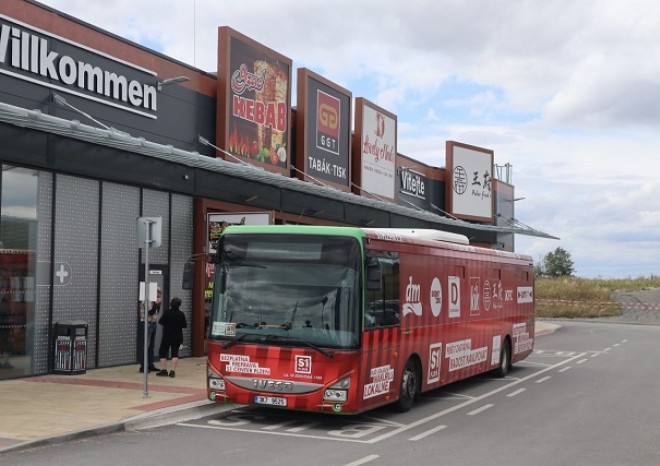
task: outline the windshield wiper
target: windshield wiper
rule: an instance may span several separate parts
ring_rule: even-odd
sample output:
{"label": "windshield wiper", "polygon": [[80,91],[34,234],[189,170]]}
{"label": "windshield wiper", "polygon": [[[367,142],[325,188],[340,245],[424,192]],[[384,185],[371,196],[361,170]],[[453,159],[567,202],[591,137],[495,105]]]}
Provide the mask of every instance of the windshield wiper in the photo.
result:
{"label": "windshield wiper", "polygon": [[267,334],[255,332],[244,332],[237,336],[233,339],[228,341],[222,348],[225,350],[232,346],[235,343],[243,340],[247,336],[254,336],[259,337],[259,342],[264,342],[270,339],[277,339],[283,336],[280,335],[272,334]]}
{"label": "windshield wiper", "polygon": [[266,269],[267,267],[268,266],[259,263],[246,261],[239,260],[235,260],[231,262],[229,262],[230,266],[250,267]]}
{"label": "windshield wiper", "polygon": [[235,343],[242,340],[245,336],[250,335],[262,335],[258,333],[243,333],[233,338],[235,339],[230,340],[224,345],[223,345],[222,349],[225,350],[232,346]]}
{"label": "windshield wiper", "polygon": [[312,343],[305,340],[284,335],[255,333],[256,332],[251,332],[247,333],[243,333],[237,336],[232,340],[229,341],[222,347],[224,351],[233,345],[233,344],[242,340],[247,336],[258,336],[262,342],[264,342],[270,339],[274,340],[283,339],[293,343],[299,343],[309,347],[319,352],[328,359],[333,359],[334,354],[319,347]]}
{"label": "windshield wiper", "polygon": [[287,336],[280,336],[286,339],[291,342],[303,344],[319,352],[328,359],[332,359],[334,356],[334,354],[319,347],[312,343],[305,340],[293,337]]}

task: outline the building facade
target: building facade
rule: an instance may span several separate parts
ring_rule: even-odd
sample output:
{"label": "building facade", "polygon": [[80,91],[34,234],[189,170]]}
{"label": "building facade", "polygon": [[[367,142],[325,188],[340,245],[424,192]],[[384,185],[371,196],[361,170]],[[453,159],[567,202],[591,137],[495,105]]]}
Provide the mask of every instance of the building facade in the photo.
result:
{"label": "building facade", "polygon": [[[148,281],[161,287],[166,304],[174,296],[180,297],[188,320],[182,357],[205,355],[206,309],[211,295],[206,285],[214,270],[201,260],[196,262],[194,290],[184,290],[180,284],[184,266],[192,256],[212,252],[215,227],[223,220],[233,223],[296,223],[408,228],[438,228],[469,235],[476,244],[513,250],[515,227],[498,219],[513,219],[513,185],[493,178],[488,188],[491,198],[487,217],[472,221],[453,216],[446,204],[456,180],[446,169],[425,165],[396,151],[396,116],[362,99],[356,99],[356,114],[363,122],[350,129],[352,94],[309,70],[299,70],[298,108],[291,108],[292,61],[225,26],[218,29],[218,73],[198,70],[30,0],[19,0],[0,4],[0,380],[49,373],[55,366],[55,325],[70,322],[86,323],[86,368],[137,363],[137,338],[140,283],[145,281],[145,249],[136,235],[138,217],[162,218],[162,246],[149,249]],[[375,179],[368,159],[375,155],[380,167]]]}

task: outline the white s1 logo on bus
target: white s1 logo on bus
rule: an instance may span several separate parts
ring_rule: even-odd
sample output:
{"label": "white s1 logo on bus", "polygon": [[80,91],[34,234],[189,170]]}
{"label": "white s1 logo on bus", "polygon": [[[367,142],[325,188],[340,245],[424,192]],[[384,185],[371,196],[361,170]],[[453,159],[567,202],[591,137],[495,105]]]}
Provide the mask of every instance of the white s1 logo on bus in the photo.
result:
{"label": "white s1 logo on bus", "polygon": [[430,345],[429,350],[429,359],[428,384],[440,381],[440,375],[442,354],[442,343],[438,343]]}
{"label": "white s1 logo on bus", "polygon": [[295,372],[305,374],[311,374],[312,370],[312,360],[310,356],[299,356],[301,355],[295,357]]}

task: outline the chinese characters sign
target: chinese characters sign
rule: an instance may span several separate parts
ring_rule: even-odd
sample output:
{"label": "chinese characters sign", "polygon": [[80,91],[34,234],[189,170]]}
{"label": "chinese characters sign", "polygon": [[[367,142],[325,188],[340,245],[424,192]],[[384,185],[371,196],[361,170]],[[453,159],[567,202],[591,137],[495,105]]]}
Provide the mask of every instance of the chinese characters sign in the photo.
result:
{"label": "chinese characters sign", "polygon": [[450,201],[451,213],[456,216],[467,219],[493,223],[493,205],[494,201],[493,182],[493,163],[494,156],[493,151],[463,144],[447,141],[447,171],[450,179],[447,185],[447,197]]}

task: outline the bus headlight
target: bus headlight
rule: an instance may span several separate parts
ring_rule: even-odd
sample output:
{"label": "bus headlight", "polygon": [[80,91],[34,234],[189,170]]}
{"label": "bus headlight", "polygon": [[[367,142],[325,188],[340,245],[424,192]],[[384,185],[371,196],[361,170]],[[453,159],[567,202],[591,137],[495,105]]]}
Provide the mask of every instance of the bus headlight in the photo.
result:
{"label": "bus headlight", "polygon": [[334,402],[343,402],[347,401],[347,390],[326,389],[324,395],[324,400]]}
{"label": "bus headlight", "polygon": [[209,379],[208,382],[208,388],[211,390],[225,391],[225,383],[224,379]]}
{"label": "bus headlight", "polygon": [[346,402],[348,398],[348,390],[350,387],[350,378],[345,378],[330,386],[327,390],[325,390],[323,398],[325,401],[338,402]]}
{"label": "bus headlight", "polygon": [[225,382],[223,378],[222,378],[216,373],[213,370],[209,369],[207,373],[208,383],[208,389],[211,390],[225,391]]}

